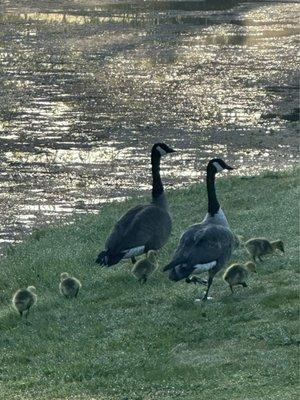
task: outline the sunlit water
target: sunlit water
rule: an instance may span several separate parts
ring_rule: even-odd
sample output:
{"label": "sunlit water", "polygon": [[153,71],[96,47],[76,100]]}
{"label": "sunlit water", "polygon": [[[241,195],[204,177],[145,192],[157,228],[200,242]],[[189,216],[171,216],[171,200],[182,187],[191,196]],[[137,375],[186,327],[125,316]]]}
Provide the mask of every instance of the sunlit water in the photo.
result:
{"label": "sunlit water", "polygon": [[299,27],[300,6],[298,2],[254,1],[114,1],[86,0],[60,1],[2,0],[0,6],[0,150],[0,244],[18,240],[34,227],[77,212],[96,212],[107,201],[145,193],[150,187],[149,151],[153,142],[163,140],[178,150],[177,155],[163,159],[162,174],[167,188],[187,185],[202,178],[205,164],[211,156],[222,156],[233,165],[239,165],[238,174],[253,174],[265,169],[282,169],[297,163],[297,122],[287,121],[296,108],[298,90],[296,53]]}

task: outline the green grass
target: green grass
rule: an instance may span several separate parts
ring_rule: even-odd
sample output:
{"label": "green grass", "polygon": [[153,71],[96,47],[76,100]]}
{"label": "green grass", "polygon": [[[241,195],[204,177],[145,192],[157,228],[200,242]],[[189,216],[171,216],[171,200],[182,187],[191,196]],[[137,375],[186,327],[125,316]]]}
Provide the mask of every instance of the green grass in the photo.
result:
{"label": "green grass", "polygon": [[[177,399],[284,400],[297,398],[299,325],[298,314],[298,185],[297,170],[286,173],[268,174],[250,179],[233,178],[217,179],[217,189],[222,205],[235,232],[249,238],[253,236],[264,236],[274,239],[283,238],[286,250],[285,256],[273,255],[258,265],[258,273],[249,278],[247,289],[237,288],[234,296],[220,276],[216,278],[211,290],[212,300],[204,304],[193,302],[205,288],[169,281],[160,270],[143,287],[130,274],[130,264],[126,262],[109,269],[100,269],[93,263],[116,219],[129,207],[136,204],[136,200],[107,205],[98,216],[86,216],[68,225],[48,228],[30,237],[1,260],[0,268],[0,399],[82,399],[133,399]],[[169,260],[181,233],[187,226],[201,220],[206,210],[205,185],[195,185],[188,189],[167,191],[174,223],[172,238],[159,255],[160,268]],[[26,324],[11,307],[10,300],[15,289],[30,285],[37,286],[38,302]],[[78,277],[83,283],[82,291],[76,300],[65,300],[58,292],[59,274],[65,270]],[[247,253],[242,247],[233,254],[232,261],[247,261]]]}

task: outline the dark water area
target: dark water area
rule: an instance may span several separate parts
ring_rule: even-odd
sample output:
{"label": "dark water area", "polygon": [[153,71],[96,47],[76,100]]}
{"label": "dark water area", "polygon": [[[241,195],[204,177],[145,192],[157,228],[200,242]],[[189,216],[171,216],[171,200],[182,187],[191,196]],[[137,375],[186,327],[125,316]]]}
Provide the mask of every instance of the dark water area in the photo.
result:
{"label": "dark water area", "polygon": [[76,213],[97,212],[106,202],[144,194],[150,189],[149,151],[154,141],[165,141],[179,152],[163,160],[162,173],[166,188],[182,187],[203,179],[205,163],[213,156],[221,156],[234,165],[240,165],[235,174],[252,175],[264,170],[282,170],[298,163],[298,95],[299,89],[297,55],[299,40],[299,26],[300,6],[298,2],[282,1],[125,1],[77,0],[62,1],[1,0],[0,8],[0,253],[8,243],[19,241],[34,228]]}

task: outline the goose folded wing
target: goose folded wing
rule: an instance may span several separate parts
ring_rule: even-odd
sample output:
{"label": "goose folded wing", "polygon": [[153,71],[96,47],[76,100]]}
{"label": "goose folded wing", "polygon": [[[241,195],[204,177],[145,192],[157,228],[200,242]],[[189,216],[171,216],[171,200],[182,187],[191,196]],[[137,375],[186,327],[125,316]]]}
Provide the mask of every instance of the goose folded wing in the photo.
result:
{"label": "goose folded wing", "polygon": [[179,246],[174,255],[174,259],[178,259],[182,263],[186,263],[192,266],[198,264],[203,264],[228,258],[230,256],[233,243],[233,236],[230,230],[221,226],[216,226],[202,227],[199,225],[195,225],[190,228],[181,238]]}
{"label": "goose folded wing", "polygon": [[131,218],[127,220],[127,226],[122,225],[122,230],[119,230],[118,235],[114,241],[116,251],[120,252],[137,247],[142,246],[146,246],[150,242],[154,235],[157,230],[157,218],[160,211],[156,207],[149,205],[150,206],[145,206],[139,209]]}
{"label": "goose folded wing", "polygon": [[134,219],[137,214],[146,207],[143,205],[139,205],[129,210],[118,220],[106,242],[106,248],[111,250],[116,248],[120,246],[120,243],[123,239],[130,225]]}

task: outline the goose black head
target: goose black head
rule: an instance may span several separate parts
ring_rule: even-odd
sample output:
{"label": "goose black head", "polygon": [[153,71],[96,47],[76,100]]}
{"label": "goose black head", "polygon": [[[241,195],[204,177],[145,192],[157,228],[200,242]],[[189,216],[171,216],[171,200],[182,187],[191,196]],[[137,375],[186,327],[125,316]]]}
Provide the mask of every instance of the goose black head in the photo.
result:
{"label": "goose black head", "polygon": [[166,155],[166,154],[175,152],[175,150],[174,150],[164,143],[155,143],[152,148],[152,155],[154,155],[160,157]]}
{"label": "goose black head", "polygon": [[233,170],[234,168],[225,163],[222,159],[218,158],[213,158],[215,159],[210,160],[207,166],[207,170],[210,170],[216,173],[220,172],[225,169],[229,170]]}
{"label": "goose black head", "polygon": [[193,268],[188,266],[185,264],[181,265],[179,265],[169,270],[169,279],[176,282],[188,277],[192,274],[193,270]]}

